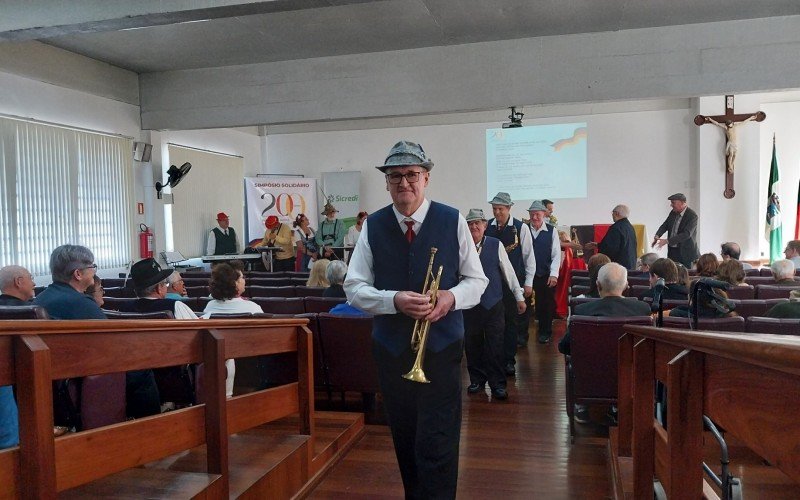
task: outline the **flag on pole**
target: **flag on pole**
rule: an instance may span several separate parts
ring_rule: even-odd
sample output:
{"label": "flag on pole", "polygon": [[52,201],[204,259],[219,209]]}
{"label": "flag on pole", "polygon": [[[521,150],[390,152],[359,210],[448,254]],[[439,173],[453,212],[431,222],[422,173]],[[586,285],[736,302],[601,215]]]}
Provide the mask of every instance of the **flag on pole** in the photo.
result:
{"label": "flag on pole", "polygon": [[773,136],[773,147],[768,190],[766,220],[766,237],[770,243],[770,263],[782,258],[782,230],[781,225],[780,202],[778,194],[779,186],[779,172],[776,153],[775,136]]}

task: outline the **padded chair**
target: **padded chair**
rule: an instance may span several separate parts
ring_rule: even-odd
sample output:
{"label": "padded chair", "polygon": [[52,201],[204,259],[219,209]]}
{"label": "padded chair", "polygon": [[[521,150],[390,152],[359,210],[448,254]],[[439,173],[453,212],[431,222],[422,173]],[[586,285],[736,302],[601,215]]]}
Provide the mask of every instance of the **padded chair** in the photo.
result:
{"label": "padded chair", "polygon": [[[734,317],[714,318],[699,318],[698,323],[698,330],[707,331],[734,332],[745,332],[745,319],[739,315]],[[681,317],[663,317],[663,328],[690,329],[690,319]]]}
{"label": "padded chair", "polygon": [[194,312],[198,313],[202,313],[205,309],[206,305],[212,300],[215,300],[210,297],[206,296],[207,297],[197,297],[193,302],[187,303]]}
{"label": "padded chair", "polygon": [[627,297],[634,297],[641,300],[643,294],[650,290],[650,285],[631,285],[627,290]]}
{"label": "padded chair", "polygon": [[588,293],[590,287],[587,285],[574,285],[570,287],[570,297],[575,297]]}
{"label": "padded chair", "polygon": [[573,315],[570,319],[570,355],[565,357],[566,383],[566,403],[570,426],[570,435],[573,443],[575,434],[574,419],[574,404],[616,404],[618,396],[618,342],[623,333],[624,325],[653,325],[650,316],[626,317],[602,317]]}
{"label": "padded chair", "polygon": [[104,289],[113,288],[117,288],[124,287],[133,283],[131,283],[130,279],[126,280],[125,278],[102,278],[101,283]]}
{"label": "padded chair", "polygon": [[571,271],[570,269],[571,275],[572,277],[579,276],[584,276],[588,278],[588,270],[576,269],[572,269]]}
{"label": "padded chair", "polygon": [[767,277],[772,277],[772,275],[771,268],[767,267],[764,267],[760,268],[760,276]]}
{"label": "padded chair", "polygon": [[380,391],[377,368],[372,353],[372,333],[373,319],[369,317],[350,317],[320,313],[318,317],[319,327],[319,342],[323,350],[328,372],[328,381],[333,390],[344,392],[349,391],[360,392],[364,394],[375,394]]}
{"label": "padded chair", "polygon": [[761,276],[760,271],[760,270],[756,268],[751,268],[753,269],[746,269],[744,270],[745,274],[746,277],[750,276],[755,277]]}
{"label": "padded chair", "polygon": [[306,286],[306,285],[308,281],[308,276],[304,276],[306,277],[295,277],[289,278],[291,285],[298,286]]}
{"label": "padded chair", "polygon": [[310,273],[307,271],[301,271],[299,272],[291,271],[289,272],[285,272],[284,274],[288,277],[293,278],[297,278],[308,279]]}
{"label": "padded chair", "polygon": [[103,311],[119,311],[121,305],[125,304],[129,304],[138,299],[135,298],[109,297],[104,297]]}
{"label": "padded chair", "polygon": [[794,290],[800,289],[800,282],[797,286],[791,286],[763,285],[758,285],[756,288],[756,293],[755,298],[760,299],[767,299],[784,298],[788,299],[791,291]]}
{"label": "padded chair", "polygon": [[191,287],[187,286],[186,289],[188,297],[205,297],[209,296],[210,292],[209,288],[206,284],[205,286],[193,286]]}
{"label": "padded chair", "polygon": [[262,297],[251,298],[253,302],[261,306],[263,311],[266,313],[281,314],[300,314],[305,313],[303,298],[297,297],[293,298],[273,297],[264,298]]}
{"label": "padded chair", "polygon": [[325,289],[325,287],[311,287],[303,285],[294,287],[295,293],[297,297],[322,297]]}
{"label": "padded chair", "polygon": [[81,379],[80,402],[80,410],[81,430],[87,430],[126,421],[126,372],[118,372],[109,374],[85,376]]}
{"label": "padded chair", "polygon": [[50,318],[45,309],[39,305],[32,305],[12,306],[0,306],[0,320],[10,320],[33,319],[50,319]]}
{"label": "padded chair", "polygon": [[296,291],[294,286],[270,286],[250,285],[248,284],[244,294],[245,296],[254,298],[257,297],[296,297]]}
{"label": "padded chair", "polygon": [[209,279],[203,277],[193,278],[189,278],[182,276],[184,283],[185,287],[209,287]]}
{"label": "padded chair", "polygon": [[570,282],[572,286],[589,286],[589,277],[587,276],[572,276],[571,278],[571,282]]}
{"label": "padded chair", "polygon": [[725,291],[730,299],[743,300],[750,300],[755,298],[755,290],[753,286],[749,284],[745,286],[732,286]]}
{"label": "padded chair", "polygon": [[174,315],[172,311],[167,310],[143,313],[129,312],[122,312],[115,310],[103,310],[108,319],[174,319]]}
{"label": "padded chair", "polygon": [[264,278],[258,277],[260,278],[250,278],[247,282],[248,286],[261,287],[285,287],[293,285],[290,278],[284,277],[276,277]]}
{"label": "padded chair", "polygon": [[735,305],[735,310],[741,317],[748,318],[752,316],[764,316],[766,312],[777,304],[789,301],[785,298],[775,299],[764,300],[760,299],[746,300],[731,300]]}
{"label": "padded chair", "polygon": [[[768,276],[755,275],[753,276],[746,276],[744,280],[746,283],[754,286],[761,285],[773,285],[776,281],[771,274]],[[800,285],[800,282],[797,283]]]}
{"label": "padded chair", "polygon": [[649,275],[644,276],[628,276],[628,282],[629,286],[645,286],[650,287]]}
{"label": "padded chair", "polygon": [[752,333],[762,333],[788,335],[800,335],[800,318],[778,318],[758,317],[754,316],[746,319],[746,331]]}
{"label": "padded chair", "polygon": [[305,311],[309,313],[327,313],[336,305],[346,302],[346,298],[334,297],[316,297],[310,296],[304,298]]}
{"label": "padded chair", "polygon": [[104,298],[110,297],[121,298],[136,298],[135,290],[131,287],[124,287],[108,288],[104,287],[103,294]]}

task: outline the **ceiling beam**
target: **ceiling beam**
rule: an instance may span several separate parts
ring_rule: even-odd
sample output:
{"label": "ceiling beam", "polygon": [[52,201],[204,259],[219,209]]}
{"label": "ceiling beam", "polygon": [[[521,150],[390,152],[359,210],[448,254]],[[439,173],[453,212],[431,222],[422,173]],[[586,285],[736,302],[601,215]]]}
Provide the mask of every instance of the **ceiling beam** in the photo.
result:
{"label": "ceiling beam", "polygon": [[406,116],[497,109],[513,105],[537,105],[602,102],[641,99],[688,97],[797,88],[800,77],[800,16],[773,18],[522,39],[332,57],[144,74],[139,76],[143,129],[189,129]]}
{"label": "ceiling beam", "polygon": [[112,31],[250,15],[320,8],[351,4],[368,3],[382,0],[163,0],[73,0],[66,2],[62,0],[5,0],[0,17],[0,41],[21,41],[54,37],[73,34]]}

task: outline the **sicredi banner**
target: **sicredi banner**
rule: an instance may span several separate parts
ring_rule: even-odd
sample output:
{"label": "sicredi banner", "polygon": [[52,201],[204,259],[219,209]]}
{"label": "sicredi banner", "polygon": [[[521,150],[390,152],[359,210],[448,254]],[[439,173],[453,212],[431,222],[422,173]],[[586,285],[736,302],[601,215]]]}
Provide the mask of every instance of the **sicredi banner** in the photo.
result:
{"label": "sicredi banner", "polygon": [[245,177],[246,207],[248,226],[247,240],[248,244],[262,240],[265,232],[264,220],[269,216],[273,215],[277,216],[280,222],[291,225],[298,214],[304,213],[310,222],[310,227],[316,228],[320,219],[317,201],[317,180],[312,178],[292,177]]}
{"label": "sicredi banner", "polygon": [[360,172],[356,171],[347,171],[343,172],[322,172],[322,190],[327,200],[321,199],[323,204],[327,201],[333,204],[338,211],[337,218],[341,220],[346,230],[355,223],[358,212],[362,209],[360,206]]}

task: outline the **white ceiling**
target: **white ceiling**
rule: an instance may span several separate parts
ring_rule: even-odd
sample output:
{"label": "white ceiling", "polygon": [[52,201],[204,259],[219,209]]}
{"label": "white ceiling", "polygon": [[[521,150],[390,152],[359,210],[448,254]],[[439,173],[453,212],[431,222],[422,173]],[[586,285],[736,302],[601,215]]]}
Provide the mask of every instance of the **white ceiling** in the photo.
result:
{"label": "white ceiling", "polygon": [[[30,31],[26,36],[139,73],[291,60],[531,37],[676,25],[800,14],[800,0],[455,0],[305,1],[289,4],[283,2],[275,12],[241,15],[234,8],[216,13],[212,19],[197,18],[188,22],[165,25],[163,20],[141,27],[116,30],[123,24],[94,25],[91,30],[78,26],[73,29],[61,26],[48,30]],[[0,40],[11,38],[3,34],[26,34],[25,30],[4,28],[0,33]],[[24,2],[16,2],[18,6],[9,9],[25,9]],[[271,2],[245,2],[249,4],[267,4]]]}

